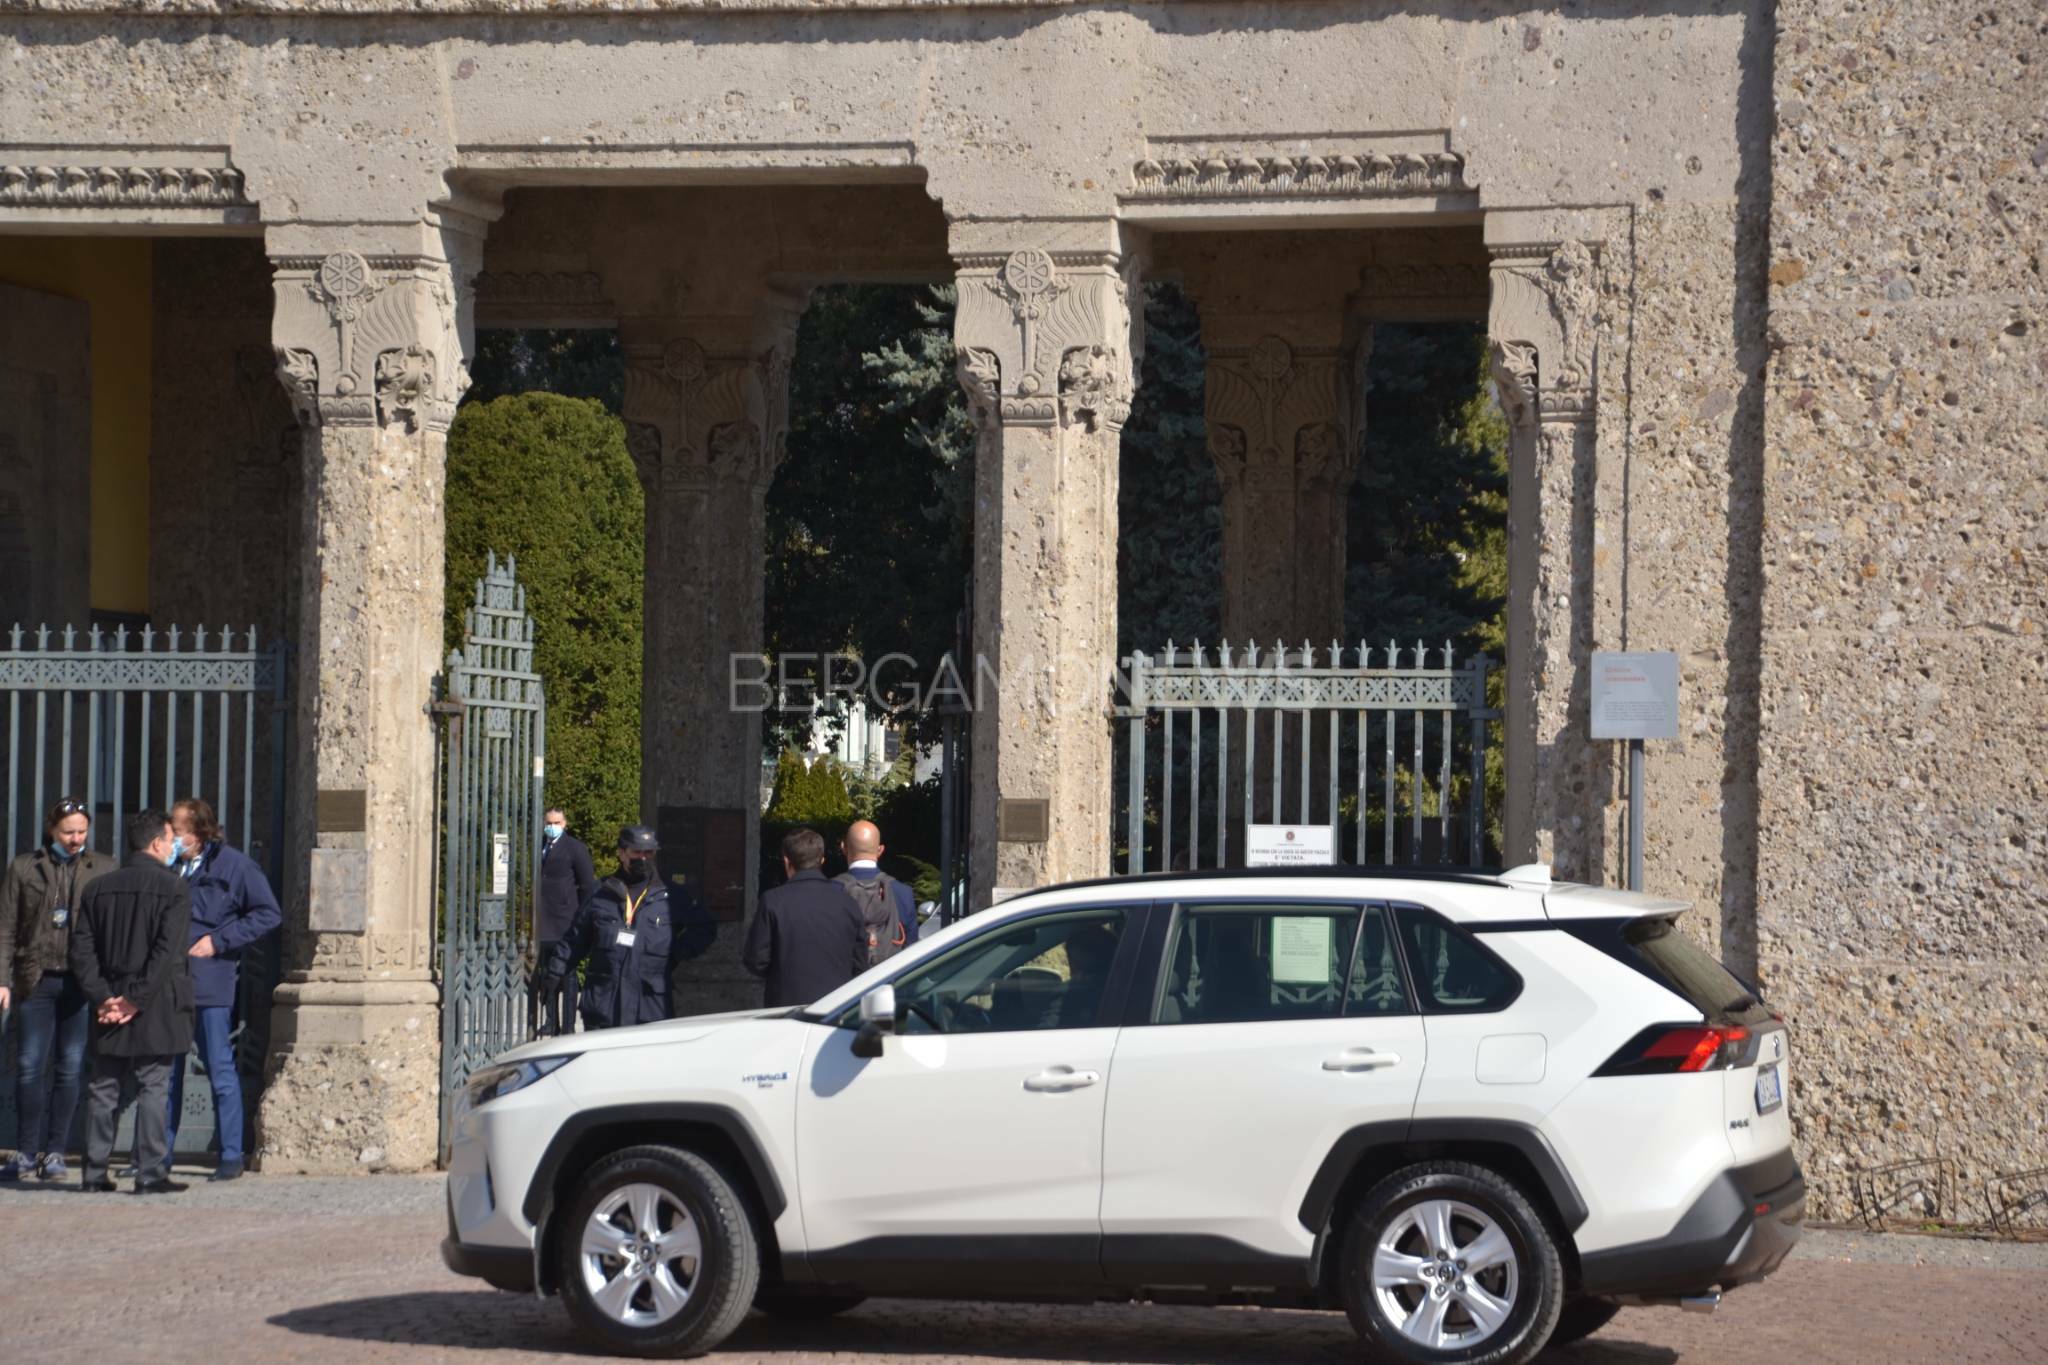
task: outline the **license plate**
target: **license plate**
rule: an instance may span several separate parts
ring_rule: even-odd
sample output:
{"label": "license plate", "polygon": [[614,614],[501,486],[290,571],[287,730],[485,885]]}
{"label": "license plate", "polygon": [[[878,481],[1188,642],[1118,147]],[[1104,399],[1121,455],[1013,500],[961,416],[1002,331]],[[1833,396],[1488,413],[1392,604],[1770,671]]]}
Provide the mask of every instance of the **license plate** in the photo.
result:
{"label": "license plate", "polygon": [[1783,1102],[1783,1089],[1780,1068],[1776,1063],[1760,1068],[1756,1083],[1756,1109],[1759,1115],[1766,1114],[1779,1107]]}

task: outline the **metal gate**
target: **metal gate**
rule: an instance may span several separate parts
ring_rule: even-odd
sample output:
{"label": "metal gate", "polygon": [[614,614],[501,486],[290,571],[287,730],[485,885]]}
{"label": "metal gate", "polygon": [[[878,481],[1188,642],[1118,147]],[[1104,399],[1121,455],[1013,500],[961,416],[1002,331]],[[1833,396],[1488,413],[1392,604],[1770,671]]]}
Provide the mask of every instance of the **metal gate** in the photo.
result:
{"label": "metal gate", "polygon": [[[128,816],[145,807],[167,808],[180,797],[200,796],[213,805],[225,836],[262,866],[281,904],[285,902],[284,867],[287,651],[285,645],[258,646],[256,631],[65,628],[27,631],[16,625],[0,651],[0,696],[5,696],[5,855],[10,858],[39,844],[48,805],[63,797],[80,797],[93,812],[92,847],[122,861]],[[253,1122],[264,1071],[271,995],[279,975],[278,938],[272,934],[244,951],[235,1049],[245,1095],[244,1114]],[[213,1138],[213,1105],[203,1063],[189,1057],[178,1136],[179,1154],[204,1153]],[[0,1136],[15,1133],[11,1039],[0,1060]]]}
{"label": "metal gate", "polygon": [[972,581],[969,577],[966,604],[956,618],[955,646],[942,663],[940,676],[962,681],[962,686],[944,692],[945,699],[933,708],[939,726],[940,872],[939,920],[950,925],[971,911],[970,895],[972,782],[970,761],[973,711],[970,688],[979,681],[971,646]]}
{"label": "metal gate", "polygon": [[442,990],[442,1150],[445,1159],[454,1097],[475,1068],[530,1037],[527,1000],[543,802],[545,715],[542,684],[535,667],[535,628],[515,576],[516,563],[491,555],[466,616],[464,645],[450,654],[434,711],[441,721],[438,975]]}
{"label": "metal gate", "polygon": [[1161,655],[1130,655],[1119,678],[1126,743],[1119,757],[1124,871],[1235,866],[1245,862],[1245,826],[1259,824],[1333,825],[1337,859],[1351,863],[1486,865],[1497,842],[1486,793],[1498,784],[1497,711],[1486,706],[1490,660],[1481,654],[1454,668],[1452,646],[1298,648],[1178,648],[1170,642]]}

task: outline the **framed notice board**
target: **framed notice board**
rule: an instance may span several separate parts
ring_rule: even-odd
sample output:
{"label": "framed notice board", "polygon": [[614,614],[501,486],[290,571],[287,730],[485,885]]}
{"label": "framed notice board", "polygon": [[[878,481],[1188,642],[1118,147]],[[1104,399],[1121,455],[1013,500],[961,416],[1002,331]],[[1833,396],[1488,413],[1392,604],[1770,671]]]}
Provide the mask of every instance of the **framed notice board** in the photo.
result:
{"label": "framed notice board", "polygon": [[740,922],[744,917],[746,812],[738,808],[661,806],[657,811],[656,832],[661,848],[659,865],[672,883],[679,875],[718,921]]}

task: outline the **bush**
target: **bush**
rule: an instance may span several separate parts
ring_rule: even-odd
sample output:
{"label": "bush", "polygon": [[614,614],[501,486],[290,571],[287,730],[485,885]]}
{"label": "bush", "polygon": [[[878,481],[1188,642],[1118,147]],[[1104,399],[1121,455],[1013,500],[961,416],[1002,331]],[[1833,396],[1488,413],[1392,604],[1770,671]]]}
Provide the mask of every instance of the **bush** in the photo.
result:
{"label": "bush", "polygon": [[488,551],[512,556],[536,625],[536,656],[547,699],[546,801],[564,808],[571,824],[602,858],[619,827],[639,821],[643,501],[620,421],[596,401],[530,392],[462,406],[448,436],[446,636],[449,649],[458,647]]}
{"label": "bush", "polygon": [[856,817],[840,764],[829,758],[820,758],[809,764],[794,750],[785,750],[779,758],[774,788],[764,822],[792,827],[809,826],[823,833],[828,826],[842,830]]}

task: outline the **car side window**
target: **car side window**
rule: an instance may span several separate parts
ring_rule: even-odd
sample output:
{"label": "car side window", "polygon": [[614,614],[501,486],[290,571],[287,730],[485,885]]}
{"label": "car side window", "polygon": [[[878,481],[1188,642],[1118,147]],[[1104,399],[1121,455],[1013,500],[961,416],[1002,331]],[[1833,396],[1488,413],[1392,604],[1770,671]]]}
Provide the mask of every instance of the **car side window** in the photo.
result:
{"label": "car side window", "polygon": [[1399,952],[1384,906],[1369,907],[1361,925],[1361,932],[1347,989],[1344,1013],[1346,1017],[1366,1017],[1415,1014]]}
{"label": "car side window", "polygon": [[1039,916],[989,930],[894,981],[900,1032],[908,1034],[959,1034],[1095,1027],[1100,1019],[1104,994],[1126,924],[1126,913],[1114,908]]}
{"label": "car side window", "polygon": [[1423,1013],[1479,1013],[1503,1010],[1520,994],[1522,983],[1518,975],[1473,936],[1455,926],[1441,916],[1420,906],[1402,905],[1395,908],[1403,948]]}
{"label": "car side window", "polygon": [[1377,915],[1358,906],[1317,903],[1272,903],[1264,904],[1187,904],[1179,908],[1167,950],[1165,977],[1152,1022],[1164,1025],[1231,1023],[1337,1018],[1347,1010],[1347,987],[1361,915]]}

